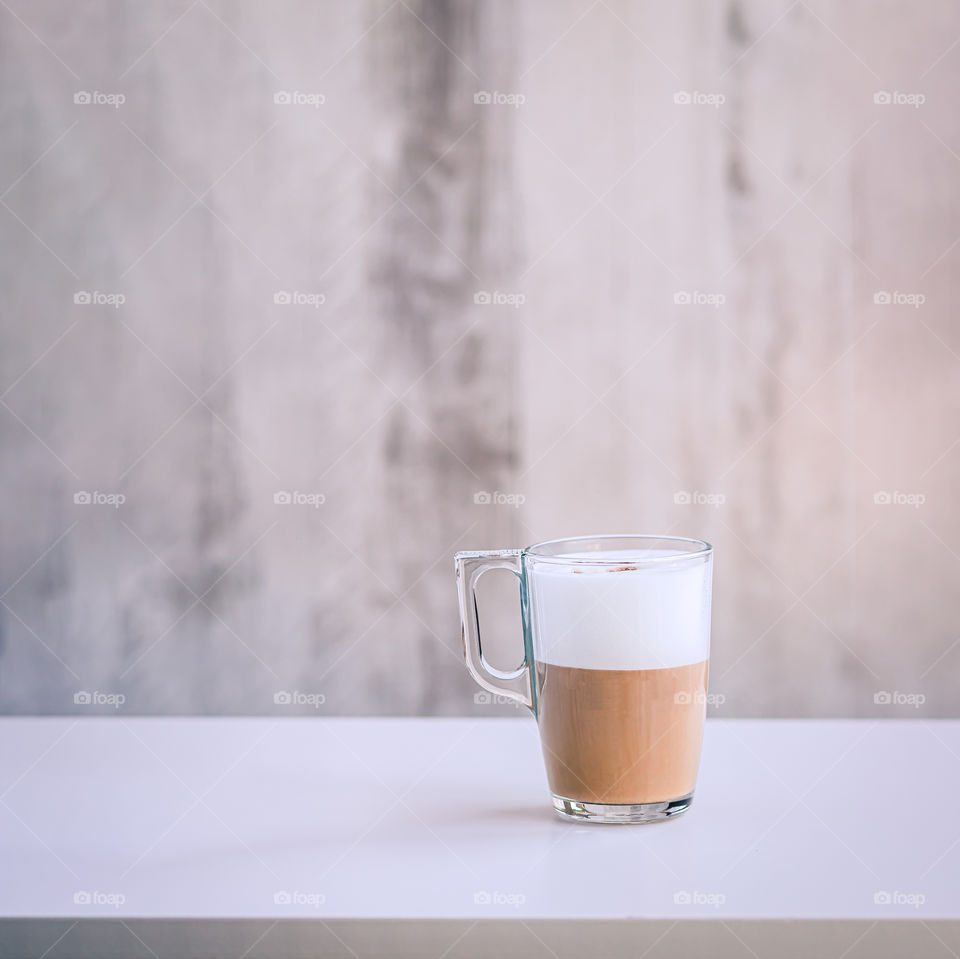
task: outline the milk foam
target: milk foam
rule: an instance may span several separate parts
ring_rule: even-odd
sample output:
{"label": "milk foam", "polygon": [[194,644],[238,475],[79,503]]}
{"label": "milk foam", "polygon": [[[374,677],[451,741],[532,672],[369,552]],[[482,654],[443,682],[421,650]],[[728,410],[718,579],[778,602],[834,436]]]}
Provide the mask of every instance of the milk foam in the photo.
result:
{"label": "milk foam", "polygon": [[[692,558],[671,550],[634,550],[563,554],[565,559],[614,559],[618,565],[570,565],[532,561],[528,567],[536,660],[560,666],[595,669],[649,669],[677,667],[701,662],[709,657],[712,556]],[[651,565],[641,565],[648,560],[670,555]]]}

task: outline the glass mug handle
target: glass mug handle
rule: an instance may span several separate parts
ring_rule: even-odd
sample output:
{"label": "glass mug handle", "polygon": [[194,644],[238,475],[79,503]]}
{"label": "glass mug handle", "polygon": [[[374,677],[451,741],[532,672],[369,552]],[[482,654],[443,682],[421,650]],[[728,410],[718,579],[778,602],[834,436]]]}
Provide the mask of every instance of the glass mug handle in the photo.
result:
{"label": "glass mug handle", "polygon": [[521,549],[458,552],[455,557],[465,661],[469,672],[480,686],[493,694],[505,696],[533,709],[529,663],[525,649],[522,663],[514,670],[504,671],[491,666],[485,659],[482,652],[476,591],[477,582],[484,573],[494,569],[508,569],[516,575],[523,590]]}

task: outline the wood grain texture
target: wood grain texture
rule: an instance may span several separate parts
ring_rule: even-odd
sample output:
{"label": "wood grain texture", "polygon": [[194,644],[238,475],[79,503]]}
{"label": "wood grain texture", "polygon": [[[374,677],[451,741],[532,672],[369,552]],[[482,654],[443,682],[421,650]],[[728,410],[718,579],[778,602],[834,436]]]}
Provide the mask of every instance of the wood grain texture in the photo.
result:
{"label": "wood grain texture", "polygon": [[[121,692],[126,713],[292,713],[316,707],[273,702],[278,692],[323,696],[324,713],[497,713],[511,708],[476,704],[461,658],[451,558],[454,549],[519,545],[568,534],[626,530],[701,535],[717,546],[712,684],[722,715],[956,715],[958,522],[956,499],[960,350],[955,314],[958,217],[960,14],[953,6],[736,0],[723,4],[606,2],[196,3],[12,4],[0,13],[0,170],[4,348],[0,353],[3,499],[0,505],[0,708],[10,712],[90,712],[73,701],[76,691]],[[515,656],[515,589],[489,585],[489,648],[504,665]],[[124,494],[122,507],[75,504],[78,491]],[[123,306],[73,304],[79,291],[124,294]],[[122,106],[73,103],[77,91],[124,94]],[[876,692],[923,694],[923,704],[875,705]],[[482,491],[520,494],[522,506],[475,504]],[[920,107],[895,101],[921,92]]]}

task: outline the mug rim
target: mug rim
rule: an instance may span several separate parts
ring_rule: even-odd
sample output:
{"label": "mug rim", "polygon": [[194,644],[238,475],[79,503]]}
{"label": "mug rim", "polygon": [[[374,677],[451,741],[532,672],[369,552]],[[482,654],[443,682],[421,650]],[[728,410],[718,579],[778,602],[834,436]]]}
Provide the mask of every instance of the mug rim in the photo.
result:
{"label": "mug rim", "polygon": [[558,538],[537,543],[523,548],[521,552],[524,557],[528,556],[537,561],[563,565],[623,566],[625,561],[624,557],[616,558],[592,558],[585,553],[575,557],[540,551],[546,548],[560,544],[604,540],[665,541],[678,544],[687,544],[690,548],[677,550],[664,555],[634,560],[629,560],[630,564],[644,567],[666,563],[674,563],[680,560],[709,556],[713,551],[713,547],[709,542],[691,537],[651,534],[625,533],[612,533]]}

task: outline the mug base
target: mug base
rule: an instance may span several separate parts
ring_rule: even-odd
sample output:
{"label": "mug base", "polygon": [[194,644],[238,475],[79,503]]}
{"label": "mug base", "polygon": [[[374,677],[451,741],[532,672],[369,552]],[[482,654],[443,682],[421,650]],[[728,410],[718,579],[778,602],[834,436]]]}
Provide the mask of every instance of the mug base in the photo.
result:
{"label": "mug base", "polygon": [[662,821],[680,815],[689,809],[692,804],[694,792],[685,796],[665,802],[630,804],[610,804],[583,802],[554,795],[552,798],[555,811],[563,819],[572,821],[617,824],[646,823]]}

